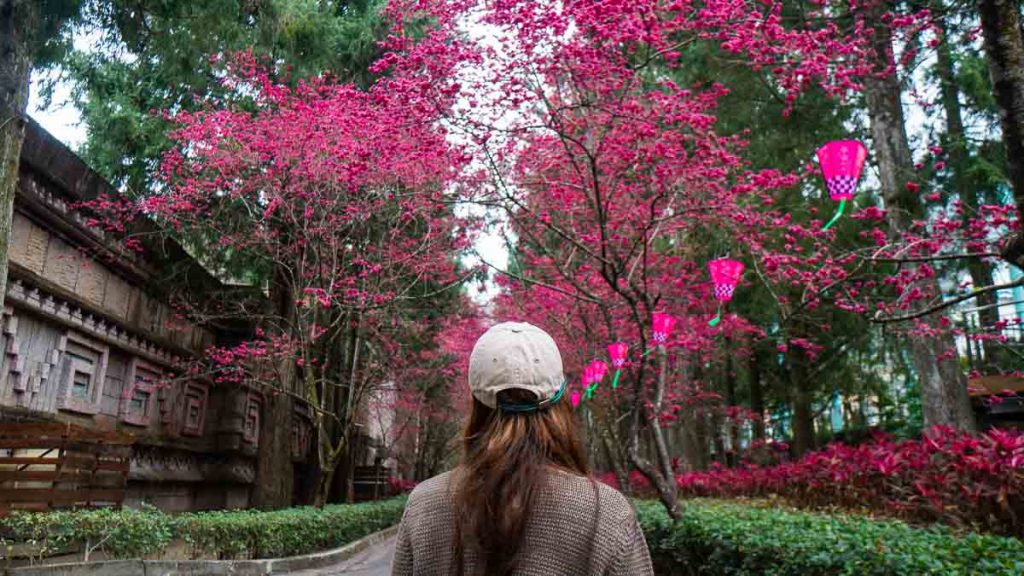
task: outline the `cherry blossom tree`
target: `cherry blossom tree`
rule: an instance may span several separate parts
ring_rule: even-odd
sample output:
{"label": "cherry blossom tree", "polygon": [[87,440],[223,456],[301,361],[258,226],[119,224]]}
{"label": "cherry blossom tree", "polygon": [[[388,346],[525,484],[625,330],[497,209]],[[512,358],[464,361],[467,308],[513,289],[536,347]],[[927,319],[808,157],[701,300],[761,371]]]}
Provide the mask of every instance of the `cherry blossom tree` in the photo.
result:
{"label": "cherry blossom tree", "polygon": [[[143,214],[158,221],[185,243],[206,267],[262,291],[253,298],[207,299],[206,306],[182,312],[206,320],[244,319],[258,326],[253,338],[213,349],[195,370],[211,370],[219,383],[254,387],[265,392],[268,416],[262,419],[264,445],[289,426],[294,401],[313,410],[319,469],[316,504],[326,502],[337,466],[349,446],[357,407],[365,400],[368,388],[388,378],[389,364],[403,335],[393,331],[407,308],[441,298],[459,287],[464,276],[454,255],[467,246],[467,231],[453,214],[450,184],[464,162],[463,152],[450,142],[439,120],[457,89],[449,71],[463,59],[461,48],[443,33],[443,14],[433,15],[439,32],[420,33],[417,22],[429,14],[396,4],[390,13],[394,30],[383,46],[387,54],[374,69],[388,74],[365,91],[325,74],[288,83],[270,66],[242,53],[225,61],[223,81],[232,97],[205,100],[199,111],[171,113],[173,147],[161,161],[157,189],[133,201],[105,199],[90,207],[104,215],[106,226],[128,232],[113,215]],[[282,466],[291,457],[273,458],[261,453],[259,465]],[[278,469],[267,474],[276,478],[292,476]]]}
{"label": "cherry blossom tree", "polygon": [[[682,50],[697,42],[711,42],[759,67],[767,67],[791,103],[811,81],[836,95],[856,86],[856,77],[870,69],[863,57],[868,47],[857,23],[848,36],[826,17],[810,25],[786,26],[779,4],[767,8],[749,3],[709,2],[698,7],[682,3],[627,2],[558,4],[508,1],[490,3],[483,21],[496,28],[503,48],[484,55],[492,70],[475,93],[495,100],[482,108],[500,110],[506,122],[477,117],[476,141],[494,176],[494,185],[480,201],[503,208],[520,265],[510,272],[510,297],[528,310],[546,309],[545,324],[569,326],[562,334],[576,333],[587,337],[576,366],[613,339],[633,343],[631,381],[622,389],[624,414],[629,423],[624,441],[627,460],[650,480],[671,514],[679,516],[671,457],[664,432],[667,401],[682,392],[708,358],[718,331],[707,328],[713,305],[701,260],[709,253],[740,249],[751,222],[764,222],[759,211],[775,191],[795,185],[800,177],[771,170],[748,170],[742,157],[742,140],[715,134],[715,105],[728,88],[718,85],[691,87],[676,85],[661,72],[674,66]],[[680,318],[676,337],[666,346],[651,347],[648,331],[653,313],[665,309]],[[650,437],[651,451],[642,450],[641,433]],[[517,114],[509,126],[508,110]]]}
{"label": "cherry blossom tree", "polygon": [[[706,44],[766,74],[791,109],[811,86],[835,98],[889,84],[897,64],[889,44],[914,38],[930,23],[928,12],[888,13],[871,3],[820,5],[794,17],[781,6],[741,2],[671,3],[642,2],[556,3],[509,1],[489,2],[481,20],[495,29],[498,47],[483,52],[488,71],[471,87],[464,125],[492,177],[491,186],[477,188],[477,202],[500,209],[516,260],[502,273],[507,280],[504,310],[538,320],[569,343],[570,370],[578,370],[613,340],[632,344],[628,380],[608,397],[605,435],[618,433],[612,424],[624,420],[623,455],[656,489],[671,514],[678,515],[673,458],[665,432],[678,413],[686,418],[712,365],[725,373],[724,392],[733,369],[715,351],[727,340],[739,343],[763,337],[767,328],[779,330],[787,365],[804,373],[793,382],[809,383],[813,364],[824,348],[814,340],[829,325],[807,319],[821,308],[902,324],[915,350],[915,368],[956,363],[952,334],[941,313],[947,306],[929,265],[918,261],[968,247],[971,256],[993,253],[984,234],[1012,224],[1000,207],[986,207],[972,218],[917,209],[920,183],[900,168],[883,183],[884,206],[863,202],[853,221],[864,234],[842,239],[815,217],[799,221],[775,205],[783,195],[820,195],[814,171],[752,170],[744,157],[745,139],[717,133],[715,108],[729,87],[716,84],[685,86],[672,81],[670,73],[686,50]],[[781,314],[776,326],[758,326],[732,314],[717,328],[707,326],[715,308],[703,263],[728,252],[751,263],[748,279],[770,293]],[[928,374],[925,400],[948,407],[926,412],[929,422],[970,426],[958,413],[965,405],[966,392],[960,372],[945,369]],[[667,311],[680,320],[667,346],[652,346],[649,330],[654,312]],[[881,106],[871,106],[875,142],[889,137],[878,121]],[[807,388],[799,385],[796,405],[811,408]],[[740,359],[748,353],[736,344]]]}

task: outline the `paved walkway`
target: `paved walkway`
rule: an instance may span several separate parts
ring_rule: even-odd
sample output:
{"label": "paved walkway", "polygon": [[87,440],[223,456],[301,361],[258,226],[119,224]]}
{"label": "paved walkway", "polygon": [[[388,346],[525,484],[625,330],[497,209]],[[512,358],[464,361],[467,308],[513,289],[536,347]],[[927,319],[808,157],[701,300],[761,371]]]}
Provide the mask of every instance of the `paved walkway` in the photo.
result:
{"label": "paved walkway", "polygon": [[352,576],[389,576],[391,562],[394,552],[394,536],[365,549],[340,564],[330,567],[306,571],[293,572],[291,576],[323,576],[341,574]]}

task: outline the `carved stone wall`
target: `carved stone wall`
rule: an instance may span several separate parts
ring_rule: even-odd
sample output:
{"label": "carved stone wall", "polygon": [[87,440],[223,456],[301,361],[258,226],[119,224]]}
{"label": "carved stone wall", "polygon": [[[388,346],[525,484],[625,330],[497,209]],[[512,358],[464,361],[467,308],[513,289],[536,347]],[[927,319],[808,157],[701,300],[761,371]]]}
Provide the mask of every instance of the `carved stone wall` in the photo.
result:
{"label": "carved stone wall", "polygon": [[62,295],[76,304],[70,308],[76,313],[104,319],[106,324],[115,323],[154,342],[162,342],[166,347],[184,350],[198,351],[213,343],[215,336],[211,331],[181,322],[170,322],[172,315],[170,307],[147,295],[141,287],[133,286],[103,263],[94,259],[53,232],[47,230],[24,214],[16,211],[13,222],[12,241],[8,259],[16,275],[40,286],[48,287],[55,297]]}
{"label": "carved stone wall", "polygon": [[[70,422],[93,429],[123,431],[135,437],[125,504],[148,502],[170,511],[247,506],[255,473],[254,458],[259,439],[247,433],[246,423],[260,418],[261,396],[243,387],[222,387],[182,376],[182,361],[229,337],[216,329],[173,320],[170,304],[154,293],[153,266],[141,256],[121,249],[70,208],[75,202],[97,193],[114,193],[109,185],[39,127],[30,123],[23,152],[13,223],[8,289],[0,320],[0,417],[15,413],[19,419]],[[171,256],[187,260],[182,266],[207,284],[214,281],[179,248]]]}

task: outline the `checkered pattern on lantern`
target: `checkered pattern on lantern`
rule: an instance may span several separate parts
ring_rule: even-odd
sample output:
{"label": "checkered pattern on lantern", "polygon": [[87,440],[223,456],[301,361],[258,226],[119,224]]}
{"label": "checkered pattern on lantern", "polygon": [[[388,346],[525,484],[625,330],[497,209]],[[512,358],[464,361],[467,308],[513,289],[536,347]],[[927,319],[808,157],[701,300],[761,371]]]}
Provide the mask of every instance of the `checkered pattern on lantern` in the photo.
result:
{"label": "checkered pattern on lantern", "polygon": [[853,198],[856,188],[858,178],[850,176],[836,176],[827,180],[826,183],[830,196],[834,200],[848,200]]}
{"label": "checkered pattern on lantern", "polygon": [[667,342],[668,334],[664,332],[653,332],[653,335],[652,335],[654,343],[659,344],[663,344]]}
{"label": "checkered pattern on lantern", "polygon": [[624,358],[620,360],[613,360],[612,363],[613,367],[617,369],[620,369],[624,367],[626,362]]}
{"label": "checkered pattern on lantern", "polygon": [[714,284],[714,294],[717,299],[726,301],[731,299],[733,295],[734,291],[734,286],[727,284]]}

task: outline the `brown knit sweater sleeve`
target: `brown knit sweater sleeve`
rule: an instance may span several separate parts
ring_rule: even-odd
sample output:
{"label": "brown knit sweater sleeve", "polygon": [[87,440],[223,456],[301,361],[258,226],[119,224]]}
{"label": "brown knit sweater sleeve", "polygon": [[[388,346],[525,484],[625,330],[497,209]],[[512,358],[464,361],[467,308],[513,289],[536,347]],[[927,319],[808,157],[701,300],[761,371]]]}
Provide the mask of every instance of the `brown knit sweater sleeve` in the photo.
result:
{"label": "brown knit sweater sleeve", "polygon": [[604,574],[606,576],[653,576],[654,572],[650,555],[643,533],[634,516],[623,528],[618,549],[614,555],[611,563]]}
{"label": "brown knit sweater sleeve", "polygon": [[406,521],[405,517],[409,512],[408,506],[403,514],[403,518],[399,526],[396,539],[396,545],[394,557],[392,562],[391,571],[391,576],[412,576],[414,573],[414,566],[413,549],[410,537],[409,525]]}

